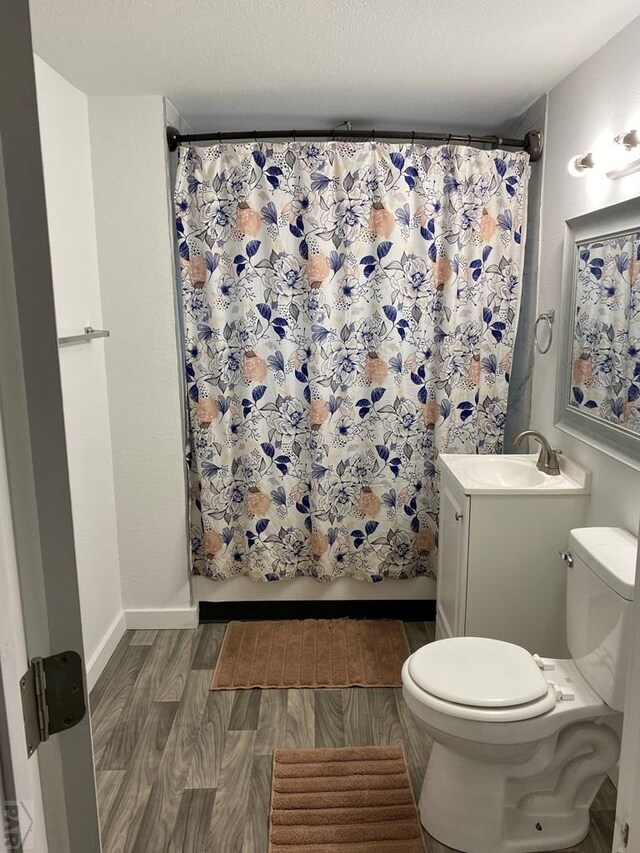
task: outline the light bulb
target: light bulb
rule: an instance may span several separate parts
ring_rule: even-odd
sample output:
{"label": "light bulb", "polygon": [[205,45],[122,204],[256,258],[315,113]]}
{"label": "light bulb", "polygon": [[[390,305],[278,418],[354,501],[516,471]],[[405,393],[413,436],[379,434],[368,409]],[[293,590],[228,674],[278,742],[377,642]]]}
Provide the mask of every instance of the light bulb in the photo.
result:
{"label": "light bulb", "polygon": [[581,177],[596,166],[596,159],[591,151],[586,153],[572,158],[569,162],[567,167],[570,174],[575,177]]}
{"label": "light bulb", "polygon": [[640,134],[638,130],[632,130],[618,135],[613,139],[616,143],[623,146],[628,151],[632,150],[640,145]]}
{"label": "light bulb", "polygon": [[608,178],[613,180],[625,177],[635,172],[640,171],[640,159],[638,159],[640,142],[640,132],[635,129],[618,134],[614,139],[615,155],[610,159],[609,168],[606,173]]}

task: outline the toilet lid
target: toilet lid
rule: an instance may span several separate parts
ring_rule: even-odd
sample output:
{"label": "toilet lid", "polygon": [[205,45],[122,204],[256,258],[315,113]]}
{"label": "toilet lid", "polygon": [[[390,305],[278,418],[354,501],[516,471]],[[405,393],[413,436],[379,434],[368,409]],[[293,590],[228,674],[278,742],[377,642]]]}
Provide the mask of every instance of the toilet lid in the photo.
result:
{"label": "toilet lid", "polygon": [[462,637],[441,640],[428,644],[414,653],[408,661],[409,674],[415,683],[423,690],[446,701],[467,706],[503,708],[521,705],[532,702],[546,695],[549,690],[549,684],[528,651],[517,645],[488,638]]}

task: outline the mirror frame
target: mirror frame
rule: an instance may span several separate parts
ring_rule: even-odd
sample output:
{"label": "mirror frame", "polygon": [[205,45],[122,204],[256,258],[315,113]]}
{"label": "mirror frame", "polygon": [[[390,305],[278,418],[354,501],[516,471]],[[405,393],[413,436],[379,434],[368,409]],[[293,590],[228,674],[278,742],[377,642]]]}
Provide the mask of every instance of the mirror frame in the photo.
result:
{"label": "mirror frame", "polygon": [[576,280],[579,246],[587,243],[640,229],[640,198],[634,198],[566,221],[564,243],[561,316],[559,327],[560,338],[558,352],[555,410],[555,427],[635,467],[640,468],[640,435],[571,406],[570,400],[575,310],[577,284]]}

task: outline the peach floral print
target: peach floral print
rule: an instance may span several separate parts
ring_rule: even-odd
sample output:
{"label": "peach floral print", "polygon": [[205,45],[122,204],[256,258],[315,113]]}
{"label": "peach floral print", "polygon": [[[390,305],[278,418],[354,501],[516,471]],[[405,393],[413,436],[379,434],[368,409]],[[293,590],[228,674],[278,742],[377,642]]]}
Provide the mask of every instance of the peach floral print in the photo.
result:
{"label": "peach floral print", "polygon": [[392,213],[387,208],[380,204],[374,204],[371,210],[369,225],[370,230],[377,236],[387,238],[391,236],[395,228],[395,219]]}
{"label": "peach floral print", "polygon": [[433,533],[429,530],[425,530],[416,534],[416,548],[420,554],[429,554],[433,549],[435,545],[435,538]]}
{"label": "peach floral print", "polygon": [[246,207],[240,206],[237,212],[236,225],[238,231],[250,236],[255,236],[260,230],[262,226],[262,222],[259,212],[247,206]]}
{"label": "peach floral print", "polygon": [[481,373],[481,369],[480,360],[478,356],[474,356],[472,359],[468,374],[467,375],[467,379],[474,384],[478,384],[480,380]]}
{"label": "peach floral print", "polygon": [[185,264],[191,281],[194,287],[203,287],[208,276],[208,271],[205,258],[201,255],[197,255]]}
{"label": "peach floral print", "polygon": [[439,257],[433,265],[433,278],[437,289],[441,290],[450,278],[452,273],[451,263],[447,257]]}
{"label": "peach floral print", "polygon": [[573,361],[572,375],[574,383],[581,384],[589,381],[592,377],[592,361],[590,356],[580,356]]}
{"label": "peach floral print", "polygon": [[430,400],[423,404],[422,405],[422,412],[424,421],[427,426],[431,427],[435,425],[439,416],[439,408],[438,403],[434,400]]}
{"label": "peach floral print", "polygon": [[497,229],[497,220],[489,214],[485,208],[480,221],[480,227],[479,232],[480,240],[484,243],[490,243]]}
{"label": "peach floral print", "polygon": [[215,531],[204,531],[204,549],[207,556],[214,556],[219,553],[223,546],[222,540],[219,534]]}
{"label": "peach floral print", "polygon": [[271,504],[271,499],[269,495],[255,488],[251,488],[248,493],[247,502],[248,509],[251,514],[263,516],[268,512]]}
{"label": "peach floral print", "polygon": [[261,382],[267,377],[267,365],[265,360],[259,357],[255,353],[251,352],[245,354],[243,358],[243,373],[245,378],[250,381],[256,381]]}
{"label": "peach floral print", "polygon": [[312,554],[316,558],[320,558],[328,550],[328,543],[326,538],[320,531],[313,531],[310,535],[310,545]]}
{"label": "peach floral print", "polygon": [[309,418],[310,422],[313,427],[320,427],[329,417],[329,410],[327,404],[324,400],[315,400],[311,402],[309,409]]}
{"label": "peach floral print", "polygon": [[385,360],[379,358],[376,353],[370,353],[367,357],[365,367],[365,375],[368,380],[372,382],[379,383],[383,381],[388,375],[389,371],[388,366]]}
{"label": "peach floral print", "polygon": [[330,270],[328,260],[326,256],[322,254],[313,254],[306,263],[308,280],[313,284],[321,283],[328,277]]}
{"label": "peach floral print", "polygon": [[196,411],[198,423],[199,427],[206,427],[216,419],[219,413],[217,402],[209,397],[205,397],[198,400]]}
{"label": "peach floral print", "polygon": [[377,516],[381,508],[381,499],[369,488],[364,487],[360,493],[359,508],[367,517],[373,517]]}

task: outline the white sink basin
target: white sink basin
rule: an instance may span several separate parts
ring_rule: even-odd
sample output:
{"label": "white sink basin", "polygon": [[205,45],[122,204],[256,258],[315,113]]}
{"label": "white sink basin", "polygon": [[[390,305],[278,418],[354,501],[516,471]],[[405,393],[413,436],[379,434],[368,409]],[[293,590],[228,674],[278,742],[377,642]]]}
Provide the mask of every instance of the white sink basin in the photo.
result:
{"label": "white sink basin", "polygon": [[526,488],[540,485],[545,482],[546,475],[537,469],[536,465],[527,457],[518,459],[502,456],[484,456],[471,456],[466,466],[468,475],[482,484],[507,488],[520,487]]}
{"label": "white sink basin", "polygon": [[543,473],[536,468],[538,454],[490,455],[452,454],[442,453],[437,460],[441,469],[447,468],[462,486],[465,494],[551,494],[590,493],[591,473],[564,457],[560,457],[561,474],[553,476]]}

